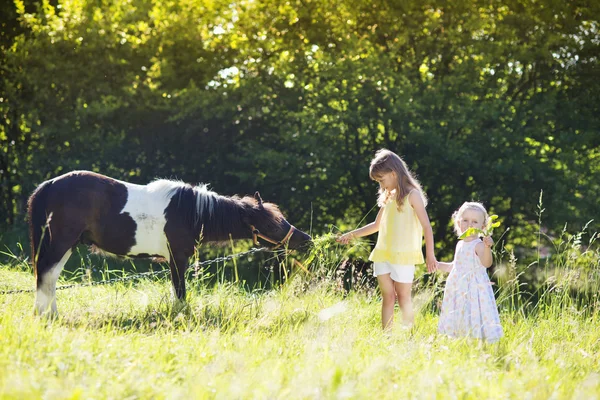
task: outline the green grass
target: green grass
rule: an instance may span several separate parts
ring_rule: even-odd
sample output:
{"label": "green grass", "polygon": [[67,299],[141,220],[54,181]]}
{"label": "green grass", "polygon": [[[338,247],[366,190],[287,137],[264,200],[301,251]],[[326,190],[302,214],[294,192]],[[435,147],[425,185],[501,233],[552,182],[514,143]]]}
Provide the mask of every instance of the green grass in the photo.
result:
{"label": "green grass", "polygon": [[[505,307],[501,317],[506,336],[497,344],[485,344],[470,340],[453,340],[436,334],[438,316],[429,310],[426,291],[416,294],[415,301],[420,311],[413,330],[405,330],[398,326],[390,334],[380,331],[380,301],[369,291],[344,293],[336,289],[334,281],[310,280],[297,276],[278,290],[249,293],[234,283],[191,289],[187,306],[174,306],[170,299],[169,284],[165,281],[143,281],[133,284],[70,289],[58,292],[59,320],[50,322],[32,316],[33,293],[0,296],[0,398],[133,398],[214,398],[225,399],[280,398],[303,399],[326,398],[473,398],[598,398],[600,390],[600,316],[594,309],[578,310],[569,306],[540,307],[528,315]],[[33,284],[32,273],[0,267],[0,281],[5,286],[25,287]]]}
{"label": "green grass", "polygon": [[[172,303],[168,280],[149,280],[58,290],[59,319],[51,321],[33,316],[34,293],[0,295],[0,399],[42,398],[47,399],[105,398],[124,399],[150,398],[265,399],[396,399],[401,398],[434,399],[456,398],[465,399],[599,399],[600,391],[600,253],[596,235],[572,234],[563,231],[560,238],[541,237],[553,251],[547,259],[540,256],[541,242],[535,244],[533,261],[520,262],[511,250],[496,251],[498,303],[505,336],[495,345],[467,339],[451,339],[437,334],[438,307],[444,282],[440,279],[422,279],[415,285],[414,302],[417,315],[413,329],[403,329],[397,321],[391,333],[380,330],[380,300],[367,273],[360,271],[347,280],[355,265],[344,258],[361,259],[369,247],[360,242],[350,247],[339,247],[331,234],[316,238],[314,250],[302,259],[296,274],[276,289],[249,291],[245,282],[225,279],[225,263],[215,274],[223,279],[189,281],[188,304]],[[33,273],[21,254],[4,253],[12,261],[0,267],[0,290],[34,287]],[[86,279],[83,265],[74,273],[63,275],[58,285]],[[296,263],[285,258],[277,267],[289,272]],[[119,276],[120,272],[104,271],[103,277]]]}

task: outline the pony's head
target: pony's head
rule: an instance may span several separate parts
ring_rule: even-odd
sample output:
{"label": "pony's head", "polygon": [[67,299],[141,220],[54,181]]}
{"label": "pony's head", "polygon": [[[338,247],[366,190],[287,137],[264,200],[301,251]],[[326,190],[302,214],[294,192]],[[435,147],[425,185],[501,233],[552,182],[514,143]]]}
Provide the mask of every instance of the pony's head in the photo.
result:
{"label": "pony's head", "polygon": [[306,247],[311,243],[311,236],[296,228],[287,221],[282,214],[276,204],[266,202],[265,204],[257,191],[253,198],[246,198],[246,201],[250,202],[251,208],[246,215],[245,220],[251,231],[255,245],[263,245],[274,249],[281,248],[298,249]]}

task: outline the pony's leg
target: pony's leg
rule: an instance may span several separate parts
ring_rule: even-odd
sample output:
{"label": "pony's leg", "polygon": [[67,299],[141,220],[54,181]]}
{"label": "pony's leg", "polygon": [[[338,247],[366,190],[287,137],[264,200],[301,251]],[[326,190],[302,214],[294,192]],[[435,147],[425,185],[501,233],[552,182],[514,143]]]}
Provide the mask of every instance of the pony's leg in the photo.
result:
{"label": "pony's leg", "polygon": [[36,264],[37,282],[37,290],[35,304],[35,313],[39,315],[44,315],[49,314],[52,316],[57,316],[57,309],[55,293],[57,280],[72,252],[72,248],[76,245],[83,230],[83,226],[75,221],[67,221],[58,214],[53,217],[54,222],[50,222],[48,229],[50,236],[50,241],[48,247],[39,257]]}
{"label": "pony's leg", "polygon": [[50,314],[50,316],[57,316],[56,296],[55,296],[57,280],[72,252],[71,247],[64,251],[51,251],[45,256],[43,260],[38,260],[38,265],[37,288],[35,304],[35,314],[42,315]]}
{"label": "pony's leg", "polygon": [[170,265],[171,277],[174,293],[177,299],[181,301],[185,301],[186,296],[185,277],[185,273],[187,269],[187,264],[188,258],[183,255],[173,255],[171,256]]}

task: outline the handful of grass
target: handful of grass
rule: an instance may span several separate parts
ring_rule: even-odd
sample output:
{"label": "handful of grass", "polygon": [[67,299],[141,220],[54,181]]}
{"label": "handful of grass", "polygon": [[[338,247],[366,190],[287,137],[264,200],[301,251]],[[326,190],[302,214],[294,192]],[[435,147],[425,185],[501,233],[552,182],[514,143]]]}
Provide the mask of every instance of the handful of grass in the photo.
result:
{"label": "handful of grass", "polygon": [[494,228],[500,227],[500,222],[496,221],[499,216],[494,214],[489,217],[487,225],[484,230],[477,228],[472,228],[474,227],[469,228],[464,232],[460,235],[459,240],[461,240],[474,234],[477,234],[484,237],[491,236]]}

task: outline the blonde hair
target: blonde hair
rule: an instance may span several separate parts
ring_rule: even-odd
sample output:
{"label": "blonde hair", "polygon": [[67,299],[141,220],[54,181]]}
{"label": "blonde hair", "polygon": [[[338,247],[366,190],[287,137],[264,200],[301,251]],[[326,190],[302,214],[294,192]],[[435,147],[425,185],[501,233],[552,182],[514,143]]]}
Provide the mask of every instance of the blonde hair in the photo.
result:
{"label": "blonde hair", "polygon": [[[397,178],[395,200],[400,211],[405,198],[412,189],[417,189],[421,196],[425,205],[427,205],[427,199],[419,182],[411,172],[402,158],[390,150],[385,149],[381,149],[376,152],[375,157],[371,160],[369,175],[372,180],[377,180],[383,177],[386,173],[394,172]],[[378,193],[378,205],[382,208],[393,194],[380,186]]]}
{"label": "blonde hair", "polygon": [[454,226],[454,230],[458,237],[462,233],[460,230],[460,220],[462,216],[465,211],[470,210],[478,211],[482,213],[484,217],[483,226],[486,227],[488,222],[489,216],[487,211],[481,202],[465,202],[453,213],[452,218]]}

